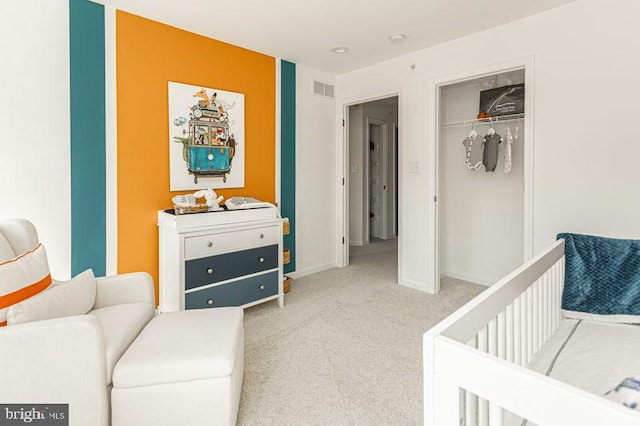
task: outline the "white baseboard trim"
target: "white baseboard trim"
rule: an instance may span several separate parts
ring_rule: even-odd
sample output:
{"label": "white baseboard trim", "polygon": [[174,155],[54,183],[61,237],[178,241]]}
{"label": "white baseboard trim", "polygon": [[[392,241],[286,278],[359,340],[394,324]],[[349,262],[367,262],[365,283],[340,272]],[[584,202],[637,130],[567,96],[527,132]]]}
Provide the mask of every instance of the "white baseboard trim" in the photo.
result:
{"label": "white baseboard trim", "polygon": [[296,279],[316,273],[331,269],[338,267],[337,261],[333,261],[328,263],[301,270],[297,270],[289,273],[284,274],[288,276],[295,280]]}
{"label": "white baseboard trim", "polygon": [[452,271],[445,271],[440,273],[440,278],[448,277],[469,282],[486,286],[490,286],[496,283],[499,280],[494,280],[482,277],[475,276],[470,274]]}
{"label": "white baseboard trim", "polygon": [[433,294],[428,291],[427,286],[425,283],[423,283],[407,279],[402,279],[399,283],[400,285],[417,290],[430,294]]}
{"label": "white baseboard trim", "polygon": [[349,243],[350,246],[362,246],[364,244],[362,240],[350,240]]}

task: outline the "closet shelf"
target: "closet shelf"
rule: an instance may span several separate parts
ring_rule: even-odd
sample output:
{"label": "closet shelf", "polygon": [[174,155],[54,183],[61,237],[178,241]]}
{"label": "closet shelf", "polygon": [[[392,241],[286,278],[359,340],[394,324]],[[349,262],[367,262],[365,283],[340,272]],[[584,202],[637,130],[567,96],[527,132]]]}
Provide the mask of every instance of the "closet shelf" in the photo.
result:
{"label": "closet shelf", "polygon": [[478,124],[503,123],[511,122],[521,120],[525,118],[524,112],[519,114],[505,115],[503,116],[487,118],[479,119],[467,120],[444,123],[442,126],[443,129],[449,128],[470,126]]}

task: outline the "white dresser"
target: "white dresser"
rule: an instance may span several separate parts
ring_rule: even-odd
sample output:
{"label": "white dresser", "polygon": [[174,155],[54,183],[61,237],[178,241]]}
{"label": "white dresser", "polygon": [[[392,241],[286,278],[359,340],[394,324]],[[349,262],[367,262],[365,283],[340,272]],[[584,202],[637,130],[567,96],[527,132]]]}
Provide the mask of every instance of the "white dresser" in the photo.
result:
{"label": "white dresser", "polygon": [[168,312],[180,310],[232,306],[247,307],[277,298],[280,308],[284,305],[283,272],[282,220],[276,207],[265,207],[253,209],[224,211],[174,216],[173,211],[158,211],[160,280],[160,312]]}

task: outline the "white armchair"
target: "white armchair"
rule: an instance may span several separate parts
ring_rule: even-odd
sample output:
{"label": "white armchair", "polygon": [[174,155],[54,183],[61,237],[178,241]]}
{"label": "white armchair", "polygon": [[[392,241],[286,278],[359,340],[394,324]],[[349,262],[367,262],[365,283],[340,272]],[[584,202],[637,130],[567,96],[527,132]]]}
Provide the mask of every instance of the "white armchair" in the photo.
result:
{"label": "white armchair", "polygon": [[[81,315],[0,327],[0,402],[5,403],[69,403],[70,425],[100,425],[107,426],[110,422],[110,403],[111,375],[118,360],[148,322],[155,316],[154,288],[152,279],[147,273],[132,273],[97,279],[95,303],[92,310],[85,315]],[[0,222],[0,263],[36,247],[39,243],[37,233],[32,224],[25,220],[15,219]]]}

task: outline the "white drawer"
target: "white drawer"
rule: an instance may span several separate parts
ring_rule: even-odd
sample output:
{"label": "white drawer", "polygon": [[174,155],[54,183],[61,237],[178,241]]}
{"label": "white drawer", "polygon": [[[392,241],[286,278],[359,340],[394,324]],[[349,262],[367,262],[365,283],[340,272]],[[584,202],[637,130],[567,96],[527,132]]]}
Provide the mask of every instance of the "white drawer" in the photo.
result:
{"label": "white drawer", "polygon": [[190,237],[186,237],[184,241],[184,253],[185,259],[190,259],[199,258],[250,247],[255,247],[279,243],[282,231],[280,226],[271,226],[269,227],[255,228],[251,229],[210,234],[206,235]]}

